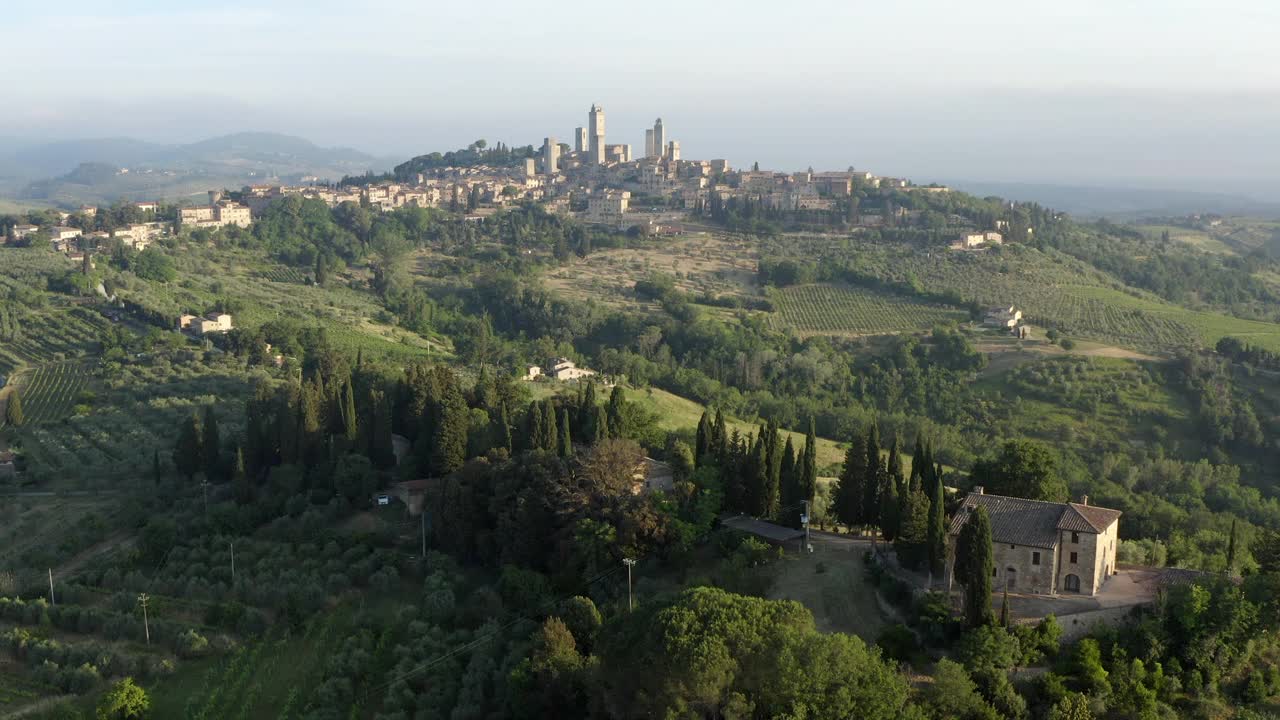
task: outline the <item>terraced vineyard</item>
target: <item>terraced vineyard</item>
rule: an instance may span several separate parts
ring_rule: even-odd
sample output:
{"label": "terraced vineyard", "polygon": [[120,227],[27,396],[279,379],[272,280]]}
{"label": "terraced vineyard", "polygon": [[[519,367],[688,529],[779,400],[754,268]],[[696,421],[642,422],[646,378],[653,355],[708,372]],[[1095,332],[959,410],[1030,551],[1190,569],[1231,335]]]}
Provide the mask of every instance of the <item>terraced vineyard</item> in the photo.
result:
{"label": "terraced vineyard", "polygon": [[33,365],[77,357],[93,351],[96,347],[100,331],[109,324],[106,319],[88,309],[74,308],[70,309],[54,309],[24,316],[21,322],[21,331],[17,338],[9,341],[0,341],[0,374],[6,374],[23,365]]}
{"label": "terraced vineyard", "polygon": [[1067,335],[1150,352],[1211,345],[1225,335],[1241,337],[1264,348],[1280,351],[1280,324],[1242,320],[1214,312],[1200,312],[1178,306],[1147,293],[1126,288],[1117,281],[1065,254],[1012,245],[997,253],[926,252],[892,245],[849,245],[836,239],[787,238],[776,242],[768,252],[781,256],[838,260],[854,266],[858,273],[897,283],[917,283],[932,292],[952,292],[985,305],[1015,304],[1033,325],[1055,327]]}
{"label": "terraced vineyard", "polygon": [[925,330],[940,324],[965,321],[968,317],[966,312],[905,297],[856,287],[819,284],[790,287],[777,291],[773,297],[778,310],[777,320],[802,335],[870,335]]}
{"label": "terraced vineyard", "polygon": [[69,416],[80,392],[84,390],[91,374],[90,366],[80,361],[66,361],[41,365],[23,377],[19,385],[26,422],[33,425],[54,422]]}

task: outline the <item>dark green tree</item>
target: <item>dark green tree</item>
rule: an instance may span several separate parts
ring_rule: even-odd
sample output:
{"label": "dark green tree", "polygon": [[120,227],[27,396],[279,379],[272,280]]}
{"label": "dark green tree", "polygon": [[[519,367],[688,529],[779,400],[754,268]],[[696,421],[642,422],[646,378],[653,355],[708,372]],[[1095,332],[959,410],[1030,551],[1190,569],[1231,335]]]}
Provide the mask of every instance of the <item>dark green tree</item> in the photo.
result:
{"label": "dark green tree", "polygon": [[218,422],[213,406],[206,406],[202,432],[201,446],[203,453],[204,472],[207,478],[211,483],[222,478],[222,464],[220,438]]}
{"label": "dark green tree", "polygon": [[611,429],[606,411],[604,407],[599,405],[594,405],[592,412],[593,418],[589,425],[593,430],[592,443],[598,443],[609,438]]}
{"label": "dark green tree", "polygon": [[540,402],[531,403],[526,414],[527,421],[526,450],[539,450],[545,448],[547,444],[547,433],[545,425],[545,417]]}
{"label": "dark green tree", "polygon": [[154,450],[153,453],[153,463],[152,472],[154,484],[158,486],[163,478],[163,469],[158,450]]}
{"label": "dark green tree", "polygon": [[542,449],[552,454],[558,454],[560,450],[560,432],[555,405],[551,399],[546,399],[541,403],[542,412],[543,440]]}
{"label": "dark green tree", "polygon": [[246,505],[252,500],[252,492],[246,471],[243,450],[237,446],[232,475],[232,488],[237,504]]}
{"label": "dark green tree", "polygon": [[811,511],[817,487],[817,457],[816,420],[811,416],[802,457],[800,463],[799,478],[800,500],[808,503]]}
{"label": "dark green tree", "polygon": [[955,564],[955,576],[964,588],[964,613],[967,624],[971,627],[990,625],[993,620],[991,608],[992,574],[994,567],[990,519],[985,507],[980,506],[972,510],[962,528],[957,541]]}
{"label": "dark green tree", "polygon": [[621,385],[615,385],[610,395],[607,412],[608,432],[608,437],[617,438],[625,437],[627,430],[625,416],[625,396]]}
{"label": "dark green tree", "polygon": [[863,523],[869,526],[880,527],[882,523],[881,511],[882,507],[882,488],[886,474],[880,452],[880,441],[877,423],[874,419],[870,424],[865,445],[865,452],[866,456],[865,469],[863,511]]}
{"label": "dark green tree", "polygon": [[573,454],[573,449],[568,409],[561,409],[559,423],[558,422],[559,432],[558,455],[563,458],[570,458]]}
{"label": "dark green tree", "polygon": [[704,461],[704,457],[710,452],[710,444],[712,429],[707,410],[704,410],[699,420],[696,431],[694,461],[696,465],[701,465]]}
{"label": "dark green tree", "polygon": [[1226,567],[1226,572],[1228,576],[1233,575],[1235,570],[1237,546],[1237,523],[1235,518],[1233,518],[1230,530],[1227,552]]}
{"label": "dark green tree", "polygon": [[440,394],[433,409],[433,436],[431,462],[431,471],[436,476],[444,476],[461,468],[465,461],[470,415],[469,410],[456,378],[451,370],[442,366],[437,369]]}
{"label": "dark green tree", "polygon": [[798,502],[800,494],[799,485],[799,469],[792,439],[788,433],[782,452],[779,475],[780,500],[781,506],[788,509],[784,514],[783,520],[789,525],[798,527],[799,510],[794,507]]}
{"label": "dark green tree", "polygon": [[497,447],[506,449],[509,455],[513,450],[513,440],[511,432],[511,427],[506,402],[504,401],[499,405],[499,409],[496,420],[495,433]]}
{"label": "dark green tree", "polygon": [[861,526],[864,522],[863,503],[866,494],[864,484],[866,477],[866,454],[863,438],[855,432],[846,451],[841,473],[834,491],[833,506],[833,513],[838,520],[850,528]]}
{"label": "dark green tree", "polygon": [[1065,481],[1059,476],[1057,455],[1047,446],[1038,442],[1027,440],[1014,440],[1006,443],[997,457],[975,463],[971,473],[971,480],[975,486],[983,486],[986,493],[1054,502],[1065,502],[1069,496]]}
{"label": "dark green tree", "polygon": [[202,446],[203,431],[199,417],[193,413],[180,427],[172,456],[175,469],[190,481],[205,466],[205,457]]}
{"label": "dark green tree", "polygon": [[343,433],[343,437],[349,444],[355,442],[358,436],[358,423],[355,399],[354,383],[349,381],[343,384],[343,390],[341,410]]}
{"label": "dark green tree", "polygon": [[927,554],[929,571],[936,577],[940,577],[944,571],[946,558],[946,534],[947,534],[944,491],[941,479],[930,472],[931,480],[930,497],[927,537]]}

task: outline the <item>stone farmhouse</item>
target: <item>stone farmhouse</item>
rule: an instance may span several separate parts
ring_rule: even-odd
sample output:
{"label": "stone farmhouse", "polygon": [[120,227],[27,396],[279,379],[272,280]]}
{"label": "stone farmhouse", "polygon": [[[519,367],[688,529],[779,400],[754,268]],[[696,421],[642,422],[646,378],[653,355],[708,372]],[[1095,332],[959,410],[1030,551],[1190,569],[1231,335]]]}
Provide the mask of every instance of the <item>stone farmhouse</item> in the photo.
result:
{"label": "stone farmhouse", "polygon": [[540,377],[547,377],[559,381],[574,381],[597,375],[596,371],[577,367],[574,362],[566,358],[561,357],[550,360],[546,368],[539,366],[531,365],[526,368],[525,380],[534,380]]}
{"label": "stone farmhouse", "polygon": [[990,327],[996,327],[1011,330],[1015,328],[1019,325],[1022,318],[1022,312],[1012,305],[1008,306],[1001,306],[988,309],[985,316],[983,325]]}
{"label": "stone farmhouse", "polygon": [[232,315],[224,313],[212,312],[203,317],[187,314],[180,316],[179,321],[179,330],[187,330],[202,335],[216,333],[224,333],[232,330]]}
{"label": "stone farmhouse", "polygon": [[951,522],[948,539],[950,551],[947,572],[948,588],[953,582],[955,544],[961,530],[976,507],[985,507],[991,520],[994,566],[992,570],[994,589],[1049,595],[1070,594],[1095,595],[1116,571],[1119,511],[1089,505],[1087,495],[1078,503],[1056,503],[985,494],[982,487],[976,487],[966,498]]}

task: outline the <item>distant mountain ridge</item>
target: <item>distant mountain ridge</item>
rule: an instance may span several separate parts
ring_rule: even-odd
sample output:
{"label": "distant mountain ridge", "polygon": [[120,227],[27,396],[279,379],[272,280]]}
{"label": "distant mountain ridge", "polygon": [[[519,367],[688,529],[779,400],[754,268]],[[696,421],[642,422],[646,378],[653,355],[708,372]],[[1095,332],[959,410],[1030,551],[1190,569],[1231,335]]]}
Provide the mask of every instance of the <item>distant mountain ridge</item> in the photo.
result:
{"label": "distant mountain ridge", "polygon": [[[344,176],[384,171],[396,163],[393,159],[381,158],[349,148],[325,148],[300,137],[268,132],[242,132],[184,144],[161,144],[124,137],[74,140],[24,145],[13,151],[13,140],[0,148],[0,194],[27,200],[37,200],[65,206],[127,198],[178,198],[220,186],[236,187],[257,182],[295,182],[303,177],[337,180]],[[119,171],[106,175],[100,170],[104,165]]]}
{"label": "distant mountain ridge", "polygon": [[1154,216],[1173,216],[1193,214],[1248,215],[1280,218],[1280,204],[1244,195],[1229,193],[1030,183],[966,180],[947,180],[947,185],[980,197],[997,196],[1013,201],[1033,202],[1080,217],[1106,217],[1118,220],[1128,220]]}

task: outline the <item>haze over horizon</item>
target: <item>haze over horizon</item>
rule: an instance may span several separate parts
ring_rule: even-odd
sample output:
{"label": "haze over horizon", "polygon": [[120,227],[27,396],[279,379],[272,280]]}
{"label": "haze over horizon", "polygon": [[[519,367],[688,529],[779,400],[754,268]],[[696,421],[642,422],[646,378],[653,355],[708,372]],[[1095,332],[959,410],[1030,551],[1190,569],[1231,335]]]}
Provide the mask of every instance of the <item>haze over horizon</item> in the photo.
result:
{"label": "haze over horizon", "polygon": [[[1280,49],[1271,41],[1280,8],[1261,2],[1087,2],[1036,9],[1007,0],[955,7],[945,2],[745,4],[729,8],[659,0],[645,4],[645,15],[575,0],[550,8],[499,0],[481,14],[467,7],[429,7],[393,0],[366,5],[285,1],[270,6],[233,0],[216,5],[130,0],[104,10],[84,0],[5,10],[11,55],[39,59],[10,78],[0,135],[45,140],[121,136],[161,142],[187,142],[247,130],[280,132],[400,158],[463,146],[478,138],[523,145],[553,135],[568,143],[593,101],[606,107],[608,140],[643,146],[643,130],[659,115],[686,155],[782,169],[856,167],[924,182],[939,178],[1234,192],[1280,200],[1280,93]],[[50,36],[71,51],[49,52]],[[93,76],[84,76],[84,59],[93,58]]]}

